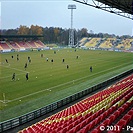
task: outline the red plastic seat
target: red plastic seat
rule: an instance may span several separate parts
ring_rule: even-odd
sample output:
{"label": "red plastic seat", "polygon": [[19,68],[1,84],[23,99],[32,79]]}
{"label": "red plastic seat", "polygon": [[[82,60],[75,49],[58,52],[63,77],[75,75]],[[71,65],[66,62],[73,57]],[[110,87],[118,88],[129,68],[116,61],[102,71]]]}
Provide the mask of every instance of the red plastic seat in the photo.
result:
{"label": "red plastic seat", "polygon": [[91,133],[100,133],[98,129],[95,129],[90,132]]}
{"label": "red plastic seat", "polygon": [[121,112],[119,113],[123,113],[124,112],[124,108],[122,107],[121,107],[117,110]]}
{"label": "red plastic seat", "polygon": [[127,123],[127,121],[122,119],[118,121],[116,125],[119,125],[120,129],[120,131],[124,129],[121,128],[126,127]]}
{"label": "red plastic seat", "polygon": [[120,111],[116,110],[118,111],[116,111],[112,114],[116,116],[114,117],[118,117],[120,115]]}
{"label": "red plastic seat", "polygon": [[95,125],[95,120],[94,120],[88,124],[87,127],[89,128],[87,128],[89,132]]}
{"label": "red plastic seat", "polygon": [[55,131],[56,133],[60,131],[61,130],[63,129],[60,127],[56,128]]}
{"label": "red plastic seat", "polygon": [[27,130],[29,133],[34,133],[36,132],[32,129],[34,128],[28,127]]}
{"label": "red plastic seat", "polygon": [[101,119],[100,121],[100,117],[97,117],[95,120],[95,124],[96,126],[99,122],[100,124]]}
{"label": "red plastic seat", "polygon": [[110,119],[106,119],[103,123],[105,126],[110,125]]}
{"label": "red plastic seat", "polygon": [[104,120],[106,117],[106,115],[102,114],[99,116],[100,118],[99,117],[100,121]]}
{"label": "red plastic seat", "polygon": [[80,125],[79,124],[73,128],[73,133],[75,133],[80,130]]}
{"label": "red plastic seat", "polygon": [[73,127],[74,127],[79,124],[79,120],[75,120],[77,121],[73,122]]}
{"label": "red plastic seat", "polygon": [[110,125],[116,118],[116,116],[112,114],[109,118],[110,120]]}
{"label": "red plastic seat", "polygon": [[115,131],[108,131],[108,133],[118,133]]}
{"label": "red plastic seat", "polygon": [[118,132],[116,133],[121,133],[123,128],[126,126],[126,121],[121,119],[122,120],[118,121],[116,125],[114,126],[119,127],[119,130],[115,130]]}
{"label": "red plastic seat", "polygon": [[[80,132],[77,133],[88,133],[88,125],[85,126],[85,127],[78,131]],[[72,133],[73,133],[73,132],[72,131]]]}
{"label": "red plastic seat", "polygon": [[82,116],[79,120],[79,124],[80,123],[83,121],[83,117]]}
{"label": "red plastic seat", "polygon": [[[124,115],[122,119],[126,121],[128,123],[132,118],[132,116],[128,114],[125,115],[125,117]],[[133,115],[133,114],[132,113],[132,115]]]}
{"label": "red plastic seat", "polygon": [[80,128],[82,128],[86,125],[86,121],[84,119],[84,121],[80,123]]}
{"label": "red plastic seat", "polygon": [[67,128],[62,128],[64,129],[60,130],[60,133],[66,133],[67,132]]}
{"label": "red plastic seat", "polygon": [[67,126],[67,131],[68,131],[73,128],[73,124],[71,124]]}
{"label": "red plastic seat", "polygon": [[90,117],[85,120],[87,125],[89,123],[90,123],[92,119],[91,115]]}
{"label": "red plastic seat", "polygon": [[35,132],[37,132],[41,131],[37,126],[33,125],[32,128],[33,128]]}
{"label": "red plastic seat", "polygon": [[105,124],[102,123],[96,128],[99,132],[100,133],[102,132],[100,127],[102,126],[105,127]]}
{"label": "red plastic seat", "polygon": [[132,120],[133,118],[133,109],[131,110],[127,113],[127,114],[131,116]]}

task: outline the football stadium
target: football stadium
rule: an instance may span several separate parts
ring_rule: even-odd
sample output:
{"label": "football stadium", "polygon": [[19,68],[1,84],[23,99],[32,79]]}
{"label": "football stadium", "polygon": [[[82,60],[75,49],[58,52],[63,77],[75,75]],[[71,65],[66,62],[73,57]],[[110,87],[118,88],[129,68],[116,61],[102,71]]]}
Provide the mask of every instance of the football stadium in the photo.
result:
{"label": "football stadium", "polygon": [[[67,45],[59,45],[54,42],[50,44],[43,41],[44,35],[23,35],[25,34],[13,35],[10,34],[6,35],[0,34],[0,111],[0,132],[7,133],[87,133],[133,133],[133,37],[120,38],[111,36],[106,37],[104,36],[92,36],[82,37],[75,43],[71,45],[70,40],[70,33],[67,39]],[[102,7],[96,4],[92,5],[87,1],[83,0],[73,0],[73,1],[90,6],[116,14],[127,19],[132,19],[133,11],[133,4],[132,0],[126,0],[128,2],[116,0],[112,2],[111,0],[96,0],[101,3]]]}

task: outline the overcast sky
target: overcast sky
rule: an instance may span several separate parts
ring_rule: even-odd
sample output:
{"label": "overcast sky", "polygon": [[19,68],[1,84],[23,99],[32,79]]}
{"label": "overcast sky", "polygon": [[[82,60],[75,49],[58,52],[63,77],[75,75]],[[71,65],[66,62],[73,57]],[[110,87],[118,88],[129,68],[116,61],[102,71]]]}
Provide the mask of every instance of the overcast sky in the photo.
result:
{"label": "overcast sky", "polygon": [[68,5],[71,4],[75,4],[77,8],[77,9],[74,10],[73,15],[73,27],[76,29],[87,28],[89,33],[90,30],[94,31],[94,33],[101,33],[99,32],[120,35],[132,35],[133,27],[133,21],[129,19],[113,14],[85,5],[75,2],[71,0],[41,0],[43,1],[37,0],[25,0],[27,1],[19,0],[14,0],[16,1],[10,0],[1,0],[0,4],[1,12],[0,10],[1,18],[0,22],[1,24],[1,29],[13,29],[17,28],[21,25],[24,25],[29,27],[33,24],[34,25],[38,25],[44,27],[55,27],[70,28],[71,24],[71,20],[70,22],[71,16],[70,17],[71,13],[70,9],[68,9]]}

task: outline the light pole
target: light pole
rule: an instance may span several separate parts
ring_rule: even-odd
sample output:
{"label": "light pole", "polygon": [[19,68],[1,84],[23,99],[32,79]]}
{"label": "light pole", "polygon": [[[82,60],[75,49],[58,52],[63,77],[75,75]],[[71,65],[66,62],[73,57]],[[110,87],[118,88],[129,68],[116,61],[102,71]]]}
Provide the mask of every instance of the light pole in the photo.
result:
{"label": "light pole", "polygon": [[73,9],[76,9],[76,5],[68,5],[68,9],[71,9],[71,27],[69,33],[69,46],[74,47],[74,35],[73,22]]}

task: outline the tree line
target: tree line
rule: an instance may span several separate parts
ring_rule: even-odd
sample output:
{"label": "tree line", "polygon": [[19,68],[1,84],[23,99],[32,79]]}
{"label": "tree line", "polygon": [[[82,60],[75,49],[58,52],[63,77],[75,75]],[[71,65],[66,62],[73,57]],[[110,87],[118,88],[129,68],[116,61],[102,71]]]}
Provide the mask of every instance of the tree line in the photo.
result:
{"label": "tree line", "polygon": [[[55,43],[61,45],[68,45],[69,37],[69,33],[70,29],[66,29],[65,27],[65,29],[58,27],[44,27],[46,28],[36,25],[31,25],[30,27],[22,25],[20,25],[19,28],[13,29],[4,30],[0,30],[0,34],[3,35],[42,35],[43,37],[44,38],[39,38],[41,41],[47,44]],[[115,37],[120,39],[123,38],[130,38],[132,37],[128,35],[118,36],[114,35],[114,34],[102,33],[94,34],[92,30],[89,33],[87,29],[88,28],[84,28],[80,29],[77,29],[79,30],[74,29],[74,37],[75,43],[74,41],[75,45],[81,38],[86,37],[102,37],[100,38],[107,37],[105,38],[110,37]]]}

